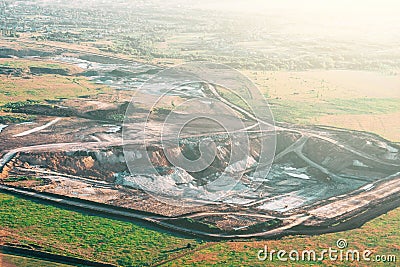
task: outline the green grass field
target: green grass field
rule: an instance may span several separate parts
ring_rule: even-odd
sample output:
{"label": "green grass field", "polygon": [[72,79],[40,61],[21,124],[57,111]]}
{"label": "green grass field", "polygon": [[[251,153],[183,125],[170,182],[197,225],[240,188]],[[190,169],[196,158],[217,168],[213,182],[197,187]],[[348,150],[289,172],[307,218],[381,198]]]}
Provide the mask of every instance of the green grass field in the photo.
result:
{"label": "green grass field", "polygon": [[400,117],[400,75],[391,75],[370,71],[340,70],[283,71],[255,71],[243,70],[242,72],[252,80],[266,97],[271,106],[272,111],[277,121],[296,123],[311,125],[318,124],[376,133],[391,141],[400,142],[400,128],[398,124]]}
{"label": "green grass field", "polygon": [[375,115],[392,113],[400,111],[400,98],[396,98],[392,99],[388,98],[370,98],[342,99],[336,98],[338,99],[332,99],[321,102],[299,102],[283,100],[276,100],[274,99],[270,100],[271,109],[277,121],[305,124],[312,124],[314,119],[327,115],[359,115],[363,114],[370,115]]}
{"label": "green grass field", "polygon": [[6,194],[0,194],[0,235],[2,243],[7,242],[41,246],[46,251],[98,261],[108,262],[124,266],[145,266],[166,259],[174,253],[183,251],[189,242],[193,245],[199,244],[199,240],[185,238],[158,230],[148,228],[135,223],[115,220],[97,216],[93,216],[56,207],[49,205],[45,205]]}
{"label": "green grass field", "polygon": [[[350,231],[314,236],[285,237],[281,240],[234,242],[223,242],[174,261],[168,263],[166,266],[396,266],[400,260],[400,238],[399,234],[400,216],[400,208],[390,212],[368,222],[359,229],[350,230]],[[317,252],[330,247],[337,250],[336,243],[337,239],[345,239],[349,245],[344,251],[348,249],[353,250],[358,250],[362,252],[367,249],[373,252],[371,259],[372,261],[375,255],[392,255],[396,256],[396,262],[362,262],[330,261],[327,256],[325,260],[312,262],[304,261],[294,262],[296,261],[281,262],[275,256],[272,262],[268,260],[263,262],[258,260],[257,256],[257,252],[267,244],[269,252],[273,249],[277,251],[281,249],[289,252],[293,249],[300,251],[313,249]]]}
{"label": "green grass field", "polygon": [[17,59],[19,60],[14,59],[12,60],[4,59],[0,59],[0,67],[19,68],[25,70],[26,70],[30,67],[43,68],[55,69],[72,70],[76,69],[76,67],[71,66],[59,63],[42,61],[36,60],[25,60]]}
{"label": "green grass field", "polygon": [[[194,245],[206,242],[200,240],[190,239],[157,230],[152,229],[133,223],[84,214],[34,202],[5,194],[0,194],[0,233],[2,237],[2,242],[16,242],[21,244],[41,246],[46,251],[88,259],[113,263],[123,266],[143,266],[150,265],[186,251],[185,246],[189,243]],[[285,237],[281,240],[259,241],[254,240],[231,242],[221,242],[201,250],[191,253],[167,263],[166,266],[265,266],[266,263],[270,266],[282,266],[276,258],[273,262],[258,262],[257,253],[266,243],[270,249],[298,250],[311,249],[318,251],[331,247],[335,248],[335,241],[341,238],[347,239],[349,249],[357,249],[361,251],[368,249],[373,251],[373,255],[395,255],[398,260],[400,256],[400,237],[398,233],[398,226],[400,222],[400,207],[367,223],[362,228],[343,232],[313,236]],[[341,266],[360,266],[355,262],[331,262],[327,260],[317,261],[313,265],[324,266],[328,265]],[[307,266],[310,262],[290,262],[289,266]],[[378,266],[395,266],[393,262]]]}
{"label": "green grass field", "polygon": [[70,267],[73,265],[68,265],[59,263],[51,262],[43,260],[33,258],[23,257],[22,256],[5,254],[5,255],[0,254],[0,264],[3,263],[3,265],[7,266],[11,266],[32,267],[39,267],[37,266],[44,267]]}
{"label": "green grass field", "polygon": [[[85,77],[77,76],[70,76],[51,74],[44,74],[42,75],[30,75],[22,77],[16,76],[0,75],[0,123],[5,124],[16,123],[34,120],[36,116],[27,114],[17,114],[11,112],[3,106],[10,103],[23,102],[29,100],[40,102],[47,100],[54,100],[66,98],[73,98],[83,96],[96,95],[102,93],[110,93],[111,89],[105,86],[94,84]],[[0,59],[0,67],[20,68],[25,71],[31,67],[47,68],[52,69],[61,69],[73,74],[79,73],[82,70],[77,67],[66,64],[35,60],[12,60]]]}
{"label": "green grass field", "polygon": [[[317,118],[329,115],[377,115],[395,113],[400,111],[400,98],[328,98],[323,100],[317,99],[304,99],[300,101],[296,101],[292,99],[283,99],[279,97],[274,98],[268,97],[268,93],[265,93],[265,100],[269,105],[275,119],[280,122],[287,122],[301,124],[313,124]],[[251,111],[250,105],[237,95],[226,89],[218,86],[217,90],[221,96],[240,107],[248,111]],[[241,92],[242,96],[246,92]]]}
{"label": "green grass field", "polygon": [[0,77],[0,105],[3,105],[9,102],[13,102],[29,100],[38,100],[36,101],[50,100],[90,95],[94,95],[106,90],[104,86],[98,86],[92,83],[85,78],[81,77],[74,77],[55,75],[44,75],[40,76],[36,76],[26,79],[19,77],[11,77],[9,78],[4,76]]}
{"label": "green grass field", "polygon": [[[91,82],[85,77],[77,76],[69,76],[53,74],[43,74],[41,75],[26,75],[23,77],[16,76],[0,75],[0,106],[10,102],[33,100],[39,101],[84,96],[97,94],[109,90],[107,87],[98,85]],[[0,67],[20,68],[26,70],[31,67],[66,70],[69,74],[77,74],[83,70],[79,68],[71,65],[52,62],[50,61],[28,60],[18,60],[0,59]]]}

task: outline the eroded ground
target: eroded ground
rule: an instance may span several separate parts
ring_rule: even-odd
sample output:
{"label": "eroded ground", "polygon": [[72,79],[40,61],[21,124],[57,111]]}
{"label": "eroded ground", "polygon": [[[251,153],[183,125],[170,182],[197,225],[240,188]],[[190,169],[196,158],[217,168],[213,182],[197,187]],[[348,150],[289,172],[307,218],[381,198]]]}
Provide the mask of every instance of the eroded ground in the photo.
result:
{"label": "eroded ground", "polygon": [[[50,99],[10,106],[7,111],[13,114],[33,114],[37,117],[31,122],[12,123],[3,128],[1,134],[1,169],[2,185],[16,186],[104,203],[152,213],[148,218],[162,225],[205,235],[224,237],[242,237],[275,235],[297,226],[332,225],[343,219],[355,217],[358,213],[378,203],[398,197],[400,163],[399,146],[373,134],[326,127],[313,127],[279,122],[273,127],[277,140],[274,162],[267,175],[255,173],[255,164],[259,159],[259,149],[264,139],[272,138],[270,133],[255,130],[248,133],[251,149],[246,160],[228,163],[226,159],[230,157],[232,144],[226,134],[207,121],[201,121],[188,126],[179,143],[180,149],[186,155],[193,158],[199,157],[198,144],[205,139],[211,139],[218,146],[218,152],[212,166],[200,172],[192,173],[175,167],[166,156],[159,140],[159,132],[162,126],[173,132],[177,121],[162,125],[173,106],[199,95],[217,99],[224,97],[217,91],[200,85],[186,88],[178,88],[163,98],[160,108],[151,110],[151,105],[164,90],[155,86],[156,92],[136,92],[133,97],[137,99],[130,123],[123,125],[134,133],[129,149],[139,159],[141,154],[146,153],[157,171],[151,177],[139,174],[144,170],[137,169],[133,176],[127,166],[122,141],[122,122],[125,110],[132,97],[131,90],[135,91],[145,80],[160,70],[151,66],[119,62],[110,64],[100,63],[70,57],[52,59],[76,64],[86,69],[83,73],[101,86],[105,84],[114,87],[111,92],[103,91],[93,96],[86,95],[80,98],[54,100]],[[150,193],[172,199],[178,203],[183,199],[192,203],[203,204],[189,207],[164,204],[143,191],[143,184]],[[143,123],[147,118],[150,122],[148,128],[149,142],[145,148],[136,142],[142,135]],[[260,123],[249,118],[244,126],[251,127]],[[249,117],[236,108],[238,116]],[[157,215],[163,215],[171,218],[156,219]],[[210,114],[211,109],[203,110],[204,114]],[[234,188],[228,187],[233,182],[237,183]],[[214,201],[215,197],[222,194],[222,198]],[[177,112],[178,118],[186,114]],[[229,103],[233,108],[238,107],[233,103]],[[224,172],[223,178],[216,179]],[[20,73],[10,73],[16,77]],[[226,169],[232,170],[226,175]]]}

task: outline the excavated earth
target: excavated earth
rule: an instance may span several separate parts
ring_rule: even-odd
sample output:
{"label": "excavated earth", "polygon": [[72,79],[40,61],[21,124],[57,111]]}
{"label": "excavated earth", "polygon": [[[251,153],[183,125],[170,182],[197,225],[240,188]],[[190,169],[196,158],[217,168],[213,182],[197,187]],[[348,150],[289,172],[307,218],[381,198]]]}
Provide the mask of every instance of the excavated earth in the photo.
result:
{"label": "excavated earth", "polygon": [[[247,195],[232,193],[214,203],[208,198],[211,194],[219,194],[225,190],[224,184],[212,184],[229,166],[226,159],[230,157],[232,143],[226,135],[212,135],[213,140],[219,148],[218,152],[212,164],[200,172],[186,172],[176,167],[167,159],[162,146],[156,142],[145,148],[149,158],[157,172],[151,179],[144,176],[140,179],[149,179],[157,185],[156,193],[165,185],[165,191],[186,192],[180,196],[205,203],[199,206],[170,205],[160,201],[142,190],[141,186],[133,180],[126,162],[120,138],[121,130],[116,126],[85,120],[87,127],[79,127],[84,119],[63,119],[57,127],[50,132],[42,131],[34,135],[25,137],[23,143],[27,140],[41,140],[48,137],[64,136],[67,145],[49,147],[47,142],[38,142],[39,146],[28,142],[24,144],[24,149],[15,148],[15,153],[1,170],[1,184],[32,189],[41,192],[47,192],[168,216],[175,219],[164,222],[178,226],[216,233],[215,227],[226,234],[231,234],[260,232],[288,226],[295,221],[294,217],[315,212],[314,216],[301,223],[305,225],[323,225],[327,221],[334,222],[333,218],[341,218],[348,213],[353,214],[357,211],[351,207],[338,209],[338,214],[319,216],[318,212],[326,212],[323,207],[339,198],[368,194],[363,201],[367,200],[372,204],[379,200],[380,194],[373,192],[381,189],[380,184],[384,182],[397,182],[400,162],[399,146],[372,134],[324,127],[302,127],[284,124],[278,125],[275,160],[268,174],[255,190],[249,190]],[[186,157],[194,159],[199,156],[198,142],[211,136],[201,136],[196,138],[183,138],[180,143],[180,149]],[[244,177],[238,182],[239,187],[251,187],[252,180],[260,178],[254,176],[254,166],[235,164]],[[259,149],[263,134],[255,133],[250,135],[250,147],[249,162],[258,162]],[[18,126],[9,125],[2,133],[2,142],[11,139]],[[188,213],[196,223],[192,226],[182,219],[176,219],[182,216],[187,219]],[[14,149],[10,148],[2,152],[3,157]],[[357,208],[369,206],[367,202]],[[390,192],[391,197],[399,192]]]}
{"label": "excavated earth", "polygon": [[[235,145],[226,133],[213,132],[215,125],[205,122],[187,128],[187,135],[179,138],[179,147],[171,150],[160,144],[160,130],[168,114],[168,109],[150,109],[165,88],[154,86],[154,92],[143,92],[136,94],[137,104],[132,111],[131,124],[126,125],[134,134],[131,139],[137,142],[143,135],[143,121],[149,117],[152,121],[151,130],[147,133],[150,139],[146,145],[133,143],[129,146],[129,151],[137,164],[132,167],[126,159],[122,137],[122,120],[132,95],[125,87],[134,90],[159,69],[130,62],[129,71],[125,70],[127,61],[110,62],[117,59],[93,56],[89,58],[82,57],[76,58],[61,57],[55,59],[75,64],[86,64],[88,69],[85,74],[98,84],[112,83],[117,90],[110,93],[76,99],[65,99],[15,108],[12,112],[38,115],[34,122],[0,125],[0,187],[13,192],[17,187],[30,196],[33,190],[40,196],[41,191],[48,200],[50,192],[54,201],[60,201],[55,196],[69,197],[77,203],[84,200],[107,204],[112,208],[119,207],[128,208],[132,214],[147,214],[144,220],[187,233],[223,238],[252,237],[259,236],[266,237],[289,233],[317,233],[334,229],[343,230],[340,226],[354,222],[354,218],[363,217],[356,225],[378,215],[377,209],[384,211],[398,206],[400,191],[400,146],[369,133],[327,127],[303,126],[280,123],[276,125],[276,147],[271,147],[269,152],[275,155],[272,165],[259,164],[262,145],[266,139],[271,139],[270,133],[254,130],[248,131],[250,151],[243,151],[247,156],[241,160],[229,162]],[[207,140],[212,140],[217,148],[215,158],[208,167],[199,171],[186,171],[170,162],[181,153],[188,159],[195,160],[200,157],[199,144]],[[218,91],[197,86],[192,88],[184,88],[164,97],[167,104],[182,102],[192,97],[205,96],[215,99],[223,98]],[[261,124],[232,103],[227,103],[245,122],[245,128]],[[183,113],[175,114],[176,121],[165,127],[174,133]],[[20,75],[20,71],[2,68],[1,73]],[[151,168],[150,173],[145,164],[140,165],[147,154]],[[194,110],[207,114],[213,110],[211,103],[207,110],[200,108]],[[49,70],[33,69],[38,75]],[[61,53],[56,51],[49,56],[56,57]],[[10,55],[16,51],[4,51]],[[29,55],[35,51],[24,51]],[[167,199],[173,202],[159,201]]]}

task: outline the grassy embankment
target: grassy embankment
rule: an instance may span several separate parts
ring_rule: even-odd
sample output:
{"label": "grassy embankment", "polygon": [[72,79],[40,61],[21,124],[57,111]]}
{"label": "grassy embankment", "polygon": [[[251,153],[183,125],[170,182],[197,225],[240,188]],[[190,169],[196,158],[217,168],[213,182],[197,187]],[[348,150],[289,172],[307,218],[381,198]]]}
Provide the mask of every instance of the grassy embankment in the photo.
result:
{"label": "grassy embankment", "polygon": [[[152,229],[133,223],[84,214],[47,205],[40,204],[17,197],[4,194],[0,194],[0,219],[2,242],[15,242],[23,244],[41,246],[46,251],[95,260],[115,263],[125,266],[137,266],[158,262],[183,251],[187,243],[200,244],[199,240],[189,239]],[[318,251],[331,247],[335,248],[335,243],[337,239],[343,238],[347,240],[349,249],[357,249],[361,251],[368,249],[373,251],[373,255],[395,255],[399,260],[400,254],[400,237],[398,233],[398,226],[400,222],[400,209],[396,209],[369,222],[359,229],[336,233],[316,236],[285,237],[281,240],[232,242],[222,242],[204,249],[190,253],[183,257],[168,263],[169,266],[265,266],[266,262],[262,263],[257,260],[257,251],[263,248],[266,243],[270,249],[298,250],[311,249]],[[341,266],[360,266],[356,263],[332,262],[327,260],[314,262],[313,265],[324,266],[328,265]],[[302,266],[310,264],[306,262],[291,262],[288,266]],[[281,266],[275,257],[275,261],[266,263],[273,266]],[[389,263],[385,266],[395,266]]]}
{"label": "grassy embankment", "polygon": [[6,194],[0,194],[0,242],[18,243],[32,246],[40,246],[45,251],[87,259],[112,263],[124,266],[144,266],[167,258],[175,253],[182,252],[188,243],[199,244],[198,240],[185,238],[162,231],[149,228],[136,223],[115,220],[97,216],[93,216],[48,205],[41,204]]}

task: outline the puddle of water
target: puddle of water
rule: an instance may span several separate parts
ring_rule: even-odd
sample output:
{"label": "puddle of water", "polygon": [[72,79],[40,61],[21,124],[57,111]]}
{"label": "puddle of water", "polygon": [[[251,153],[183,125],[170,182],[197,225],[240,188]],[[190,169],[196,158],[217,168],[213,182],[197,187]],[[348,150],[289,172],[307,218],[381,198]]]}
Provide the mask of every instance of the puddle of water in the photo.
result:
{"label": "puddle of water", "polygon": [[287,172],[288,175],[292,177],[297,178],[309,180],[311,178],[307,175],[302,173],[303,174],[290,173],[292,172]]}
{"label": "puddle of water", "polygon": [[106,133],[116,133],[121,130],[121,126],[115,125],[111,125],[105,124],[107,125],[102,125],[103,127],[107,127]]}
{"label": "puddle of water", "polygon": [[26,122],[18,123],[18,125],[24,125],[37,124],[35,122],[30,121]]}
{"label": "puddle of water", "polygon": [[9,125],[0,124],[0,133],[1,133],[3,129],[7,127]]}

